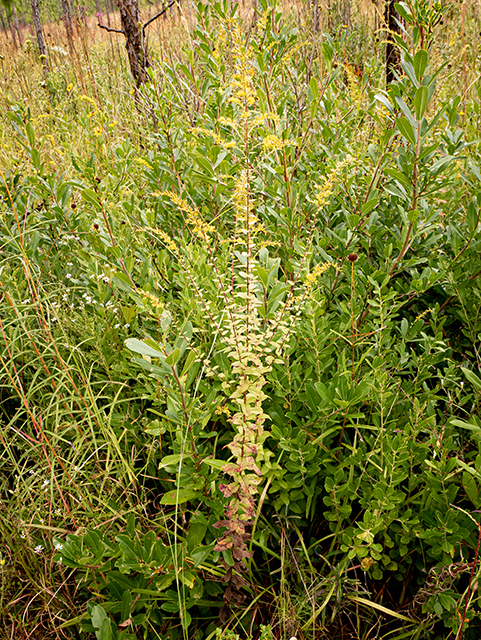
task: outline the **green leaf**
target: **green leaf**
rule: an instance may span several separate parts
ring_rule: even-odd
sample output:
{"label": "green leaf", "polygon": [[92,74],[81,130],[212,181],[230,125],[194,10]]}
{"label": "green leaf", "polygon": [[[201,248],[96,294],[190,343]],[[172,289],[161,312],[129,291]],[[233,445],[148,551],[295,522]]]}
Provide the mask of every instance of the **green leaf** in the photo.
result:
{"label": "green leaf", "polygon": [[175,489],[168,492],[163,496],[161,500],[161,504],[169,505],[182,504],[193,499],[197,498],[199,494],[198,490],[190,488],[184,489]]}
{"label": "green leaf", "polygon": [[35,134],[33,126],[29,120],[26,125],[26,131],[28,139],[32,148],[35,146]]}
{"label": "green leaf", "polygon": [[312,77],[309,84],[312,93],[313,99],[317,101],[319,98],[319,90],[317,81],[315,77]]}
{"label": "green leaf", "polygon": [[402,116],[397,118],[396,125],[399,131],[404,138],[409,142],[414,145],[416,144],[416,139],[415,135],[414,128],[411,124],[406,117]]}
{"label": "green leaf", "polygon": [[416,91],[414,98],[413,104],[417,119],[420,120],[423,118],[428,102],[428,89],[424,86],[420,86]]}
{"label": "green leaf", "polygon": [[98,195],[91,189],[86,188],[82,192],[82,198],[88,203],[92,205],[98,209],[101,209],[101,203],[99,202]]}
{"label": "green leaf", "polygon": [[462,370],[465,376],[468,380],[470,382],[479,390],[481,390],[481,380],[475,373],[468,369],[463,367],[461,367]]}
{"label": "green leaf", "polygon": [[210,466],[216,469],[222,470],[225,467],[226,463],[225,461],[221,460],[207,458],[203,460],[202,459],[202,463]]}
{"label": "green leaf", "polygon": [[424,75],[428,62],[428,54],[426,50],[422,49],[415,54],[413,62],[414,70],[417,78],[420,82]]}
{"label": "green leaf", "polygon": [[213,550],[215,546],[215,541],[209,545],[205,546],[200,546],[193,550],[190,555],[194,562],[194,566],[197,567],[207,559]]}
{"label": "green leaf", "polygon": [[184,366],[182,370],[181,377],[182,377],[187,374],[192,365],[195,361],[196,359],[196,355],[194,351],[190,351],[185,361]]}
{"label": "green leaf", "polygon": [[159,468],[169,467],[171,466],[175,466],[179,463],[183,456],[180,454],[173,454],[175,455],[170,455],[164,456],[159,464]]}
{"label": "green leaf", "polygon": [[147,345],[143,342],[137,339],[133,338],[134,339],[128,339],[125,341],[125,345],[129,350],[139,354],[154,357],[161,358],[165,357],[163,353]]}
{"label": "green leaf", "polygon": [[165,360],[166,364],[173,366],[177,363],[180,357],[180,353],[181,353],[179,348],[175,348],[169,355]]}
{"label": "green leaf", "polygon": [[368,200],[368,201],[364,203],[361,209],[361,213],[363,217],[365,215],[368,213],[377,205],[379,201],[379,197],[375,197]]}

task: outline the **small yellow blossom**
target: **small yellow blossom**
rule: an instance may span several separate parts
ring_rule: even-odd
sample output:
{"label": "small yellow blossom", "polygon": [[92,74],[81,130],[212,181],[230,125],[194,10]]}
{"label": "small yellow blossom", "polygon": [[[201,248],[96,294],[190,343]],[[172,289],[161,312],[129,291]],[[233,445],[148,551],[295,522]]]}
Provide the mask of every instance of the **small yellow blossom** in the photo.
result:
{"label": "small yellow blossom", "polygon": [[306,287],[309,288],[314,284],[318,277],[328,270],[333,265],[329,262],[326,262],[315,266],[313,270],[306,276],[305,283]]}
{"label": "small yellow blossom", "polygon": [[137,163],[145,166],[150,169],[153,169],[152,165],[146,160],[138,157],[135,159]]}
{"label": "small yellow blossom", "polygon": [[416,321],[423,319],[427,314],[431,312],[431,309],[428,308],[417,316],[415,320]]}
{"label": "small yellow blossom", "polygon": [[118,123],[117,121],[114,121],[110,123],[109,126],[110,128],[114,128]]}
{"label": "small yellow blossom", "polygon": [[91,103],[94,107],[96,107],[96,103],[95,103],[94,99],[84,94],[83,94],[79,96],[79,100]]}
{"label": "small yellow blossom", "polygon": [[270,247],[276,247],[280,246],[280,243],[276,241],[266,240],[265,240],[258,243],[258,248],[260,249]]}
{"label": "small yellow blossom", "polygon": [[163,302],[153,294],[149,292],[143,291],[142,296],[144,303],[149,302],[153,305],[152,306],[158,309],[162,310],[165,306]]}
{"label": "small yellow blossom", "polygon": [[314,199],[314,202],[317,206],[320,209],[326,205],[329,200],[329,198],[333,192],[335,184],[339,181],[340,175],[343,171],[352,161],[351,156],[347,156],[344,160],[338,162],[329,176],[325,178],[322,185],[317,185],[318,191]]}
{"label": "small yellow blossom", "polygon": [[199,211],[196,207],[192,207],[182,198],[175,193],[170,191],[165,191],[160,193],[160,195],[169,197],[178,207],[183,214],[184,214],[187,221],[191,226],[195,234],[206,242],[210,241],[209,233],[214,232],[214,227],[206,223],[203,219]]}
{"label": "small yellow blossom", "polygon": [[147,228],[144,230],[153,233],[159,237],[170,251],[175,254],[178,252],[178,247],[176,244],[168,234],[161,230],[156,228]]}
{"label": "small yellow blossom", "polygon": [[66,88],[67,92],[71,92],[73,88],[73,84],[71,83],[69,83]]}
{"label": "small yellow blossom", "polygon": [[263,143],[263,147],[264,151],[275,150],[280,150],[284,148],[284,142],[280,138],[273,134],[269,134],[264,138]]}
{"label": "small yellow blossom", "polygon": [[234,128],[238,125],[237,124],[233,119],[224,117],[220,117],[218,120],[219,124],[230,127]]}
{"label": "small yellow blossom", "polygon": [[229,416],[230,418],[231,412],[226,406],[222,406],[220,405],[216,408],[215,413],[216,415],[220,415],[225,414],[228,418]]}
{"label": "small yellow blossom", "polygon": [[268,19],[272,11],[272,7],[268,7],[261,15],[258,21],[257,25],[260,32],[261,32],[265,31],[267,24]]}
{"label": "small yellow blossom", "polygon": [[102,128],[100,127],[98,127],[94,129],[93,134],[97,137],[99,137],[102,133]]}
{"label": "small yellow blossom", "polygon": [[215,132],[201,127],[194,127],[190,129],[191,133],[195,135],[203,134],[212,138],[217,145],[228,149],[236,146],[234,141],[228,141],[224,139]]}
{"label": "small yellow blossom", "polygon": [[234,68],[235,72],[232,77],[231,83],[232,94],[230,98],[230,102],[241,106],[243,118],[246,118],[250,107],[254,106],[256,101],[256,95],[253,82],[255,75],[255,69],[253,63],[253,55],[251,50],[244,40],[239,23],[235,23],[231,30],[231,34],[233,45],[233,54],[235,58]]}

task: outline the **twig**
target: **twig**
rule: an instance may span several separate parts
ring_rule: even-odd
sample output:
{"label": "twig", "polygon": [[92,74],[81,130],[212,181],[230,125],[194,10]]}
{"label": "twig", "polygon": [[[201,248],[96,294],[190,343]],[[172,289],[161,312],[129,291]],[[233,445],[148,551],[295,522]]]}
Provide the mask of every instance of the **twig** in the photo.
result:
{"label": "twig", "polygon": [[109,32],[121,33],[121,34],[125,35],[123,30],[119,30],[108,27],[100,23],[99,23],[96,25],[102,29],[104,29]]}
{"label": "twig", "polygon": [[150,19],[144,24],[142,28],[143,32],[145,32],[146,27],[158,18],[160,17],[168,11],[173,5],[177,3],[177,0],[171,0],[171,1],[167,7]]}

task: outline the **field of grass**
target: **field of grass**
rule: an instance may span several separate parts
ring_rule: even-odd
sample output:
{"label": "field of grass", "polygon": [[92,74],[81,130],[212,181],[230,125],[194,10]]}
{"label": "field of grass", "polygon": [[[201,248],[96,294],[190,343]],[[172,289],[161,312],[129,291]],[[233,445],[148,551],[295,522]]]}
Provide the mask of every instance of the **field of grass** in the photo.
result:
{"label": "field of grass", "polygon": [[194,3],[173,9],[148,28],[151,65],[148,83],[135,90],[122,37],[97,28],[93,18],[76,30],[74,51],[68,52],[62,25],[46,25],[49,72],[26,30],[24,47],[15,49],[7,33],[0,36],[0,639],[165,640],[291,640],[350,639],[477,640],[481,631],[481,414],[481,329],[480,4],[436,4],[419,0],[400,5],[404,30],[397,43],[402,53],[397,80],[385,87],[383,22],[372,3],[320,6],[320,31],[313,30],[310,7],[263,1],[244,5]]}

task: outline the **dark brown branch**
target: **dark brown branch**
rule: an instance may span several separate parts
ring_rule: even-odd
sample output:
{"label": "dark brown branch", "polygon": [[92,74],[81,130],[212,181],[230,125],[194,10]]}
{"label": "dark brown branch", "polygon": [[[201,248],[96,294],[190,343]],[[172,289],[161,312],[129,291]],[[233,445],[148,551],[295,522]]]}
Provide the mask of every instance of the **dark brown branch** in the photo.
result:
{"label": "dark brown branch", "polygon": [[172,0],[167,7],[150,19],[144,24],[142,28],[144,33],[147,26],[167,12],[173,5],[177,3],[177,0]]}
{"label": "dark brown branch", "polygon": [[98,25],[97,26],[109,32],[112,32],[124,34],[124,31],[111,28],[98,23]]}

